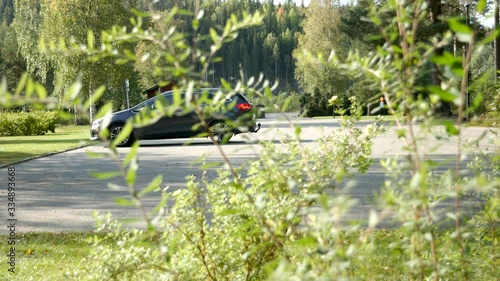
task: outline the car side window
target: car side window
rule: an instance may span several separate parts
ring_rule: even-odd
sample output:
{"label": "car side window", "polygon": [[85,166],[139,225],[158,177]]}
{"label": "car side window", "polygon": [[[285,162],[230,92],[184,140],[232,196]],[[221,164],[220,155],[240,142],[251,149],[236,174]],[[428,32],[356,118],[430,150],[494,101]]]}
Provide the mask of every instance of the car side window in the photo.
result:
{"label": "car side window", "polygon": [[[214,97],[214,93],[210,92],[206,93],[200,92],[195,92],[193,95],[193,102],[196,100],[201,106],[209,104],[212,101]],[[201,104],[200,102],[201,99]]]}
{"label": "car side window", "polygon": [[[226,92],[215,89],[209,91],[207,97],[210,103],[215,104],[213,103],[219,102],[223,99],[225,103],[229,103],[233,101],[232,97]],[[200,93],[199,93],[200,95],[202,94]]]}
{"label": "car side window", "polygon": [[151,105],[151,108],[156,108],[156,105],[158,101],[165,107],[171,106],[173,103],[173,96],[170,92],[169,94],[163,94],[154,99]]}
{"label": "car side window", "polygon": [[148,100],[136,106],[135,105],[134,111],[140,111],[153,109],[153,107],[155,99],[150,99],[152,100]]}

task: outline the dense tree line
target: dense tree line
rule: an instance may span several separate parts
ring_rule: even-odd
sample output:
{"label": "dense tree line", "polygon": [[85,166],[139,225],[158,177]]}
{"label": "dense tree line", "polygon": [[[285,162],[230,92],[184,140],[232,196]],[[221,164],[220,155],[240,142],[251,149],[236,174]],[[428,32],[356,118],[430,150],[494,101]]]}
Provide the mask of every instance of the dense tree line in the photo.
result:
{"label": "dense tree line", "polygon": [[[332,50],[341,58],[346,58],[349,52],[357,52],[363,55],[374,51],[386,40],[381,34],[382,28],[393,25],[396,15],[394,11],[384,10],[385,0],[374,4],[386,15],[374,22],[372,7],[375,1],[367,0],[360,0],[353,4],[344,4],[339,1],[333,1],[311,0],[309,7],[305,11],[305,16],[302,24],[304,32],[299,35],[298,45],[294,52],[297,58],[297,67],[295,71],[295,78],[307,94],[303,102],[309,103],[309,109],[317,110],[319,115],[325,112],[332,112],[332,108],[328,106],[327,100],[334,95],[338,95],[340,107],[347,108],[349,104],[349,97],[355,95],[362,104],[372,104],[372,108],[377,105],[380,96],[377,91],[366,87],[363,76],[349,77],[340,72],[332,65],[318,64],[305,59],[304,52],[321,53],[327,58]],[[430,0],[426,12],[426,17],[421,20],[415,29],[418,41],[426,44],[434,36],[442,37],[449,29],[447,18],[460,18],[463,23],[466,14],[464,2],[449,0]],[[419,73],[417,85],[425,85],[429,84],[440,85],[443,70],[436,65],[428,65]],[[488,28],[483,26],[478,19],[480,15],[475,13],[474,7],[475,3],[471,3],[469,23],[476,34],[476,40],[484,39],[492,31]],[[444,50],[449,51],[460,60],[464,53],[466,45],[456,41],[439,49],[434,54],[435,58],[441,56]],[[493,59],[484,67],[480,67],[481,63],[472,62],[471,72],[474,77],[479,77],[493,69]],[[483,96],[490,96],[495,90],[491,83],[487,86],[472,92],[471,100],[480,92]],[[444,102],[436,110],[445,115],[451,114],[454,109]],[[482,49],[481,52],[487,52],[481,55],[474,51],[478,58],[492,55],[492,43],[490,48]],[[396,42],[401,35],[394,34],[390,35],[384,34],[391,37]],[[421,94],[426,98],[427,93],[416,91],[416,95]],[[490,75],[489,81],[493,82],[494,76]]]}
{"label": "dense tree line", "polygon": [[[18,79],[25,71],[44,83],[49,90],[62,93],[79,75],[84,81],[84,94],[103,84],[108,88],[106,98],[115,100],[119,108],[124,106],[123,94],[125,78],[131,80],[131,90],[137,94],[169,77],[155,77],[151,68],[143,64],[115,66],[112,61],[94,63],[83,57],[60,56],[56,54],[48,55],[39,50],[39,41],[58,41],[58,37],[69,38],[73,37],[77,42],[86,43],[88,30],[93,30],[96,37],[101,30],[109,29],[114,25],[127,26],[129,18],[133,16],[131,7],[141,11],[153,11],[160,14],[175,7],[192,12],[203,9],[205,14],[201,21],[197,34],[208,34],[211,27],[221,30],[231,15],[241,16],[242,11],[253,13],[259,11],[265,15],[265,23],[258,28],[241,31],[238,39],[231,44],[227,44],[218,54],[222,61],[213,63],[203,79],[215,85],[220,84],[220,78],[233,82],[240,79],[240,73],[244,73],[245,77],[258,76],[261,72],[271,81],[278,80],[283,88],[297,87],[294,78],[295,64],[292,53],[297,44],[297,35],[302,31],[301,26],[304,7],[297,6],[290,0],[276,6],[271,0],[262,2],[255,0],[242,1],[238,0],[223,1],[217,0],[195,1],[182,1],[166,0],[153,2],[148,0],[110,1],[97,1],[3,0],[0,4],[1,35],[0,52],[1,57],[0,68],[2,75],[7,77],[8,87],[12,89]],[[181,30],[188,36],[197,37],[189,23],[194,14],[184,19],[180,16],[176,21],[171,23]],[[169,26],[160,19],[156,20],[149,19],[145,24],[145,28],[168,31]],[[198,42],[200,48],[209,48],[210,44],[209,40]],[[139,53],[148,46],[138,44],[134,50]]]}
{"label": "dense tree line", "polygon": [[[39,41],[57,41],[59,37],[73,38],[80,43],[87,43],[87,30],[93,30],[97,45],[101,30],[110,29],[113,25],[130,26],[129,18],[133,16],[132,8],[141,11],[150,11],[161,15],[175,7],[192,12],[167,23],[160,18],[145,18],[144,28],[167,32],[173,25],[192,38],[191,43],[208,50],[210,45],[209,38],[199,40],[198,34],[209,34],[209,28],[215,28],[220,31],[231,15],[241,16],[243,11],[250,13],[259,12],[265,16],[264,24],[256,28],[240,31],[238,39],[230,44],[225,44],[217,55],[221,60],[211,64],[203,79],[214,85],[219,85],[222,78],[231,82],[239,81],[241,72],[247,77],[263,74],[266,79],[279,82],[280,90],[293,90],[321,96],[313,98],[318,102],[313,107],[321,106],[323,111],[329,111],[325,101],[337,94],[342,102],[348,102],[349,95],[357,95],[362,103],[367,103],[378,94],[363,87],[363,77],[348,77],[334,66],[314,65],[300,56],[306,51],[313,54],[322,53],[327,57],[332,49],[344,59],[354,49],[362,54],[374,50],[381,41],[377,35],[381,31],[369,20],[371,0],[362,0],[348,4],[338,1],[312,0],[309,6],[297,5],[291,0],[283,0],[281,4],[275,5],[272,0],[195,0],[125,0],[93,1],[74,0],[62,1],[40,0],[0,0],[0,75],[7,78],[8,88],[12,89],[24,71],[41,81],[51,91],[61,94],[78,76],[83,79],[83,93],[87,94],[101,84],[108,86],[105,99],[114,101],[117,108],[123,108],[126,103],[124,98],[125,80],[129,80],[133,99],[139,100],[144,90],[172,77],[158,77],[147,62],[141,63],[117,65],[112,60],[101,60],[98,64],[83,57],[65,57],[43,53],[39,49]],[[464,15],[464,7],[456,1],[444,0],[432,0],[430,6],[428,19],[419,28],[419,40],[426,41],[433,35],[447,31],[447,23],[442,18]],[[430,65],[427,72],[423,72],[420,78],[423,83],[430,81],[439,84],[439,70]],[[189,23],[197,10],[205,10],[197,32]],[[471,13],[472,23],[481,39],[488,31],[478,23],[476,15]],[[138,54],[150,51],[148,45],[139,43],[129,48]],[[488,70],[484,65],[473,64],[472,74],[478,76]],[[454,45],[443,48],[454,48],[456,55],[461,57],[464,45]],[[390,24],[394,15],[387,14],[386,24]],[[484,59],[489,54],[476,55]]]}

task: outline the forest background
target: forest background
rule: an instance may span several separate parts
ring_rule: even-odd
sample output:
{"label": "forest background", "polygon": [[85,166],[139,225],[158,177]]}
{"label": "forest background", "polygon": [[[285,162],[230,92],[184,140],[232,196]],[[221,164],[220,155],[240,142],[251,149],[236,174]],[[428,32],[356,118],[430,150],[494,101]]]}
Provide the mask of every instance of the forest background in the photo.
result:
{"label": "forest background", "polygon": [[[99,85],[106,85],[106,92],[96,107],[112,100],[114,110],[120,110],[145,99],[145,91],[157,85],[178,81],[201,69],[201,65],[192,65],[189,59],[184,60],[191,71],[183,74],[175,73],[165,74],[152,67],[153,57],[117,65],[112,59],[91,62],[83,55],[76,59],[62,54],[45,54],[39,48],[39,42],[57,41],[60,37],[73,38],[77,42],[87,42],[88,30],[94,31],[96,42],[99,42],[99,32],[115,25],[131,28],[132,24],[129,20],[133,14],[132,9],[143,12],[153,11],[165,14],[174,7],[190,11],[202,8],[205,12],[197,34],[208,34],[211,27],[221,30],[232,14],[238,17],[245,11],[251,13],[258,11],[264,16],[264,25],[240,31],[235,41],[224,45],[201,79],[215,86],[221,86],[221,78],[234,85],[239,80],[262,75],[264,79],[278,83],[274,103],[283,104],[286,98],[292,97],[288,111],[306,110],[308,116],[331,115],[333,108],[327,101],[334,95],[338,96],[338,106],[349,109],[349,98],[355,95],[364,108],[364,114],[377,106],[380,93],[368,88],[363,77],[349,77],[333,66],[327,67],[310,63],[299,57],[306,50],[313,54],[322,53],[327,57],[332,48],[340,58],[346,58],[349,51],[356,51],[363,55],[373,52],[381,41],[377,27],[368,20],[370,1],[330,1],[326,8],[320,0],[306,1],[206,0],[198,2],[201,7],[195,7],[197,1],[168,0],[151,1],[142,0],[82,1],[18,0],[0,0],[0,76],[5,77],[8,90],[12,91],[25,71],[49,91],[59,97],[79,76],[83,81],[82,100]],[[494,42],[474,51],[470,69],[471,101],[480,93],[484,102],[472,112],[473,116],[482,117],[495,110],[496,98],[494,67]],[[447,27],[442,18],[464,17],[466,12],[465,2],[456,0],[433,0],[430,5],[432,11],[428,19],[422,21],[417,39],[425,43],[431,35],[444,31]],[[167,33],[172,26],[187,36],[192,36],[191,43],[196,42],[200,49],[208,49],[212,41],[207,38],[196,38],[191,21],[194,15],[184,15],[166,23],[157,17],[143,24],[149,29]],[[483,13],[476,13],[472,4],[468,20],[479,40],[492,32],[492,26],[484,26],[485,18],[491,14],[492,4],[490,0]],[[439,78],[433,69],[433,64],[420,74],[418,85],[430,83],[439,84]],[[143,43],[137,43],[129,48],[138,55],[151,53],[153,47]],[[456,42],[444,49],[453,49],[454,57],[462,57],[467,44]],[[446,116],[456,114],[456,108],[447,104],[435,110]],[[254,103],[263,103],[272,111],[271,101],[255,100]],[[168,59],[163,58],[159,65],[168,65]],[[478,79],[489,73],[489,79]],[[127,89],[129,93],[129,100],[127,104]]]}

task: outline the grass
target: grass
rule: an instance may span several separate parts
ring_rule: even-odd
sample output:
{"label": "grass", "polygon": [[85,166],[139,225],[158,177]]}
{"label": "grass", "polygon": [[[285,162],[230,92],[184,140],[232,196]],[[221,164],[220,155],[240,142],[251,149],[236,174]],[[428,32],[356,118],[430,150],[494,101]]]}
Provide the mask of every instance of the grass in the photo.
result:
{"label": "grass", "polygon": [[[484,127],[489,127],[496,128],[500,127],[500,116],[483,116],[479,118],[471,118],[470,122],[463,124],[467,126]],[[438,118],[432,122],[436,125],[442,125],[443,120],[450,121],[456,124],[457,118],[456,116],[452,116],[447,118]],[[375,115],[366,116],[366,115],[361,117],[360,121],[376,121],[379,116]],[[396,117],[393,115],[384,115],[383,118],[384,121],[395,121]],[[311,118],[315,119],[332,119],[334,116],[317,116]],[[403,118],[399,119],[404,123],[407,121]],[[340,120],[340,116],[337,115],[335,118]]]}
{"label": "grass", "polygon": [[489,127],[496,128],[500,128],[500,116],[499,114],[493,115],[495,114],[491,114],[489,115],[484,115],[476,118],[472,118],[470,124],[472,126]]}
{"label": "grass", "polygon": [[[0,280],[75,280],[76,276],[71,276],[77,269],[83,269],[86,263],[85,259],[96,260],[92,253],[96,250],[90,242],[95,237],[104,237],[104,234],[91,232],[48,233],[30,233],[18,234],[16,238],[16,261],[15,274],[8,272],[9,266],[6,261],[6,254],[9,253],[8,236],[4,235],[0,236],[0,249],[4,256],[4,260],[0,269]],[[403,248],[407,242],[403,242],[401,238],[409,234],[401,230],[377,230],[372,237],[370,245],[366,245],[362,248],[358,248],[357,256],[362,258],[352,258],[351,270],[347,274],[356,279],[363,279],[362,275],[372,280],[407,280],[411,279],[406,261],[410,258]],[[483,241],[472,241],[467,244],[471,250],[468,254],[468,263],[475,269],[470,273],[471,280],[494,280],[497,272],[494,265],[496,261],[484,259],[491,250],[491,244]],[[441,262],[456,254],[458,250],[456,243],[450,237],[451,233],[447,231],[438,231],[436,237],[436,243],[446,251],[438,253]],[[346,247],[352,244],[357,244],[360,233],[354,232],[342,238]],[[106,239],[101,246],[110,247],[119,252],[121,247],[114,241]],[[460,272],[449,272],[445,275],[455,280],[460,279]],[[144,244],[140,247],[154,247],[157,238],[153,238],[152,243]]]}
{"label": "grass", "polygon": [[61,151],[84,146],[88,143],[89,135],[89,126],[64,126],[56,128],[56,133],[48,133],[44,135],[32,136],[0,136],[0,167],[20,161]]}
{"label": "grass", "polygon": [[15,274],[8,271],[10,266],[7,262],[6,254],[9,253],[8,237],[4,235],[0,236],[1,249],[2,253],[5,253],[0,272],[0,280],[67,280],[67,273],[79,265],[80,265],[84,258],[91,253],[91,245],[84,240],[95,234],[88,232],[86,233],[37,233],[17,234],[16,239],[15,251],[16,257]]}
{"label": "grass", "polygon": [[[363,121],[374,121],[380,116],[376,115],[371,115],[369,116],[362,116],[360,120]],[[384,115],[383,118],[383,120],[388,121],[394,121],[395,119],[396,118],[392,115]],[[333,116],[314,116],[316,117],[311,117],[314,119],[333,119]],[[342,117],[336,114],[335,119],[339,119]]]}

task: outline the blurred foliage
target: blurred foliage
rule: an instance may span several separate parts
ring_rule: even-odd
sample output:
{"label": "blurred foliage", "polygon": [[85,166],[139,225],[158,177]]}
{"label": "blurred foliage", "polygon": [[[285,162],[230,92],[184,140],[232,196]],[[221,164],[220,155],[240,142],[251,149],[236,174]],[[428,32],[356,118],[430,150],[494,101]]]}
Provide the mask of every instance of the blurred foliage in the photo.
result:
{"label": "blurred foliage", "polygon": [[[337,97],[335,104],[343,115],[339,120],[340,128],[328,131],[315,143],[308,145],[301,141],[302,128],[290,122],[291,134],[284,134],[276,141],[261,142],[258,157],[240,166],[235,165],[225,150],[215,142],[224,163],[215,163],[202,157],[197,163],[201,169],[200,177],[187,176],[185,188],[171,192],[161,173],[144,186],[138,184],[139,159],[139,142],[135,143],[123,158],[115,144],[128,136],[134,127],[149,124],[178,110],[196,111],[201,119],[201,126],[208,126],[192,97],[195,89],[208,85],[212,67],[228,51],[225,46],[238,43],[237,38],[274,21],[279,22],[269,1],[264,4],[264,13],[237,13],[221,26],[202,27],[202,17],[214,15],[202,9],[196,0],[192,10],[171,9],[167,14],[135,12],[130,29],[114,27],[101,33],[101,47],[95,46],[93,31],[89,32],[84,43],[69,39],[48,42],[43,46],[48,55],[55,53],[90,57],[93,62],[109,59],[120,65],[135,65],[138,61],[150,59],[158,77],[165,77],[161,84],[176,78],[179,91],[174,92],[173,105],[129,121],[107,151],[90,156],[110,158],[118,163],[116,171],[97,171],[93,176],[110,181],[109,188],[119,191],[128,191],[128,195],[114,199],[122,207],[137,207],[145,227],[137,229],[124,225],[109,216],[98,216],[98,230],[107,234],[90,238],[93,251],[83,263],[85,267],[68,272],[69,277],[80,280],[165,280],[311,280],[374,279],[373,269],[387,262],[387,273],[375,275],[385,279],[438,280],[494,280],[498,275],[498,188],[500,181],[498,170],[498,135],[492,141],[493,154],[473,150],[473,164],[464,171],[466,155],[461,143],[464,115],[481,107],[482,95],[477,94],[468,109],[465,105],[466,71],[471,64],[473,49],[490,43],[494,34],[483,41],[476,42],[473,30],[456,17],[446,19],[449,29],[436,29],[427,41],[418,41],[419,23],[428,19],[427,2],[418,0],[410,3],[395,2],[369,3],[366,19],[379,34],[377,47],[367,53],[346,49],[336,50],[327,56],[308,51],[312,43],[296,56],[303,66],[311,66],[310,77],[326,83],[308,85],[313,94],[300,97],[310,97],[316,106],[328,106],[333,95]],[[373,206],[366,221],[349,220],[349,212],[359,203],[342,191],[356,191],[364,186],[351,180],[354,175],[368,172],[374,160],[372,156],[374,140],[386,131],[381,119],[364,127],[356,126],[372,92],[383,97],[391,114],[402,117],[390,130],[403,144],[402,155],[382,159],[380,163],[385,174],[380,191],[371,196]],[[105,94],[105,86],[94,89],[92,101],[79,94],[87,82],[77,79],[58,99],[30,77],[24,75],[15,90],[8,89],[5,79],[0,89],[0,104],[6,107],[21,106],[27,102],[35,108],[64,106],[78,108],[84,111]],[[219,79],[220,84],[226,91],[243,91],[251,97],[263,97],[272,102],[274,88],[266,79],[273,68],[277,73],[280,54],[276,36],[267,34],[265,45],[270,58],[260,77],[240,72],[240,79],[233,76],[234,68],[228,72],[234,79]],[[168,34],[150,29],[145,19],[162,18],[167,26],[177,15],[186,16],[190,31],[174,29]],[[341,36],[337,27],[311,13],[303,29],[334,37]],[[457,156],[442,166],[432,159],[432,154],[451,142],[457,142]],[[384,255],[380,256],[376,229],[388,226],[395,228],[393,241],[386,245]],[[435,111],[444,102],[456,107],[457,118],[455,122],[436,120]],[[338,21],[341,12],[334,5],[324,8],[321,1],[314,1],[312,10]],[[459,43],[472,46],[463,59],[442,48],[450,45],[455,37]],[[436,65],[442,75],[439,86],[424,82],[423,75],[428,73],[431,65]],[[162,199],[153,210],[144,208],[143,200],[154,191]],[[112,105],[105,102],[96,117],[103,117],[103,125],[110,120]],[[349,81],[340,77],[359,82],[348,97],[341,90]],[[255,2],[225,1],[227,5],[240,10]],[[140,56],[126,47],[133,43],[146,46]],[[481,203],[481,207],[465,211],[465,199]],[[321,37],[317,47],[327,48],[330,42]],[[285,110],[293,99],[287,99],[281,107]],[[477,5],[484,8],[485,1],[480,0]],[[225,101],[220,94],[215,102]],[[480,139],[471,143],[479,146]]]}
{"label": "blurred foliage", "polygon": [[265,112],[271,113],[290,112],[300,112],[300,102],[301,94],[292,91],[290,92],[282,92],[278,94],[274,94],[269,98],[266,96],[259,96],[252,99],[253,106],[263,106]]}

